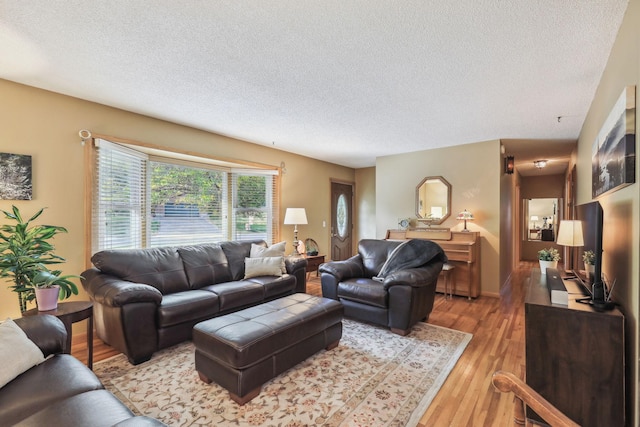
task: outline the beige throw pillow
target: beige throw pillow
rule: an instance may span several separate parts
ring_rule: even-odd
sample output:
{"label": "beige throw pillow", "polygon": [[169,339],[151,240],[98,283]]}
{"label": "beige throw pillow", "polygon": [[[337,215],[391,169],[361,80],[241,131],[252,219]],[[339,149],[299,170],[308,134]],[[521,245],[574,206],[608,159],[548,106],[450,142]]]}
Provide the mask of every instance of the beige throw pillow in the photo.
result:
{"label": "beige throw pillow", "polygon": [[255,258],[245,258],[245,279],[258,276],[282,276],[281,265],[283,261],[283,257],[259,257]]}
{"label": "beige throw pillow", "polygon": [[253,244],[251,245],[250,256],[251,258],[264,257],[282,257],[281,270],[282,274],[287,274],[286,266],[284,260],[285,253],[286,247],[286,240],[272,245],[266,248],[259,245]]}
{"label": "beige throw pillow", "polygon": [[19,375],[31,368],[44,361],[44,356],[42,352],[36,345],[12,319],[9,318],[0,325],[0,388],[7,384]]}

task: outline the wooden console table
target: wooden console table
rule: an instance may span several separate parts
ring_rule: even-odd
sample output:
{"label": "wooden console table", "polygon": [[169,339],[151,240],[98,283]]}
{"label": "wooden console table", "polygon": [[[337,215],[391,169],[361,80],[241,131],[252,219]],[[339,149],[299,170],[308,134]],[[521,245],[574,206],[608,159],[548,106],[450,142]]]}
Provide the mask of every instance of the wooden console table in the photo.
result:
{"label": "wooden console table", "polygon": [[[403,240],[415,238],[420,239],[433,240],[441,246],[448,258],[448,263],[455,266],[454,274],[455,274],[454,286],[451,292],[456,295],[469,297],[469,299],[479,297],[481,289],[480,232],[462,232],[438,230],[416,228],[405,230],[387,230],[386,239],[393,240]],[[446,292],[445,279],[441,274],[436,288],[437,292]]]}
{"label": "wooden console table", "polygon": [[[559,280],[564,283],[557,269],[547,269],[547,275],[542,275],[536,267],[531,274],[525,301],[525,331],[526,383],[566,415],[583,427],[596,426],[616,427],[625,425],[625,370],[624,317],[618,309],[598,313],[590,305],[576,302],[576,294],[570,294],[568,305],[551,304],[548,283]],[[540,417],[528,407],[526,417],[540,422]]]}

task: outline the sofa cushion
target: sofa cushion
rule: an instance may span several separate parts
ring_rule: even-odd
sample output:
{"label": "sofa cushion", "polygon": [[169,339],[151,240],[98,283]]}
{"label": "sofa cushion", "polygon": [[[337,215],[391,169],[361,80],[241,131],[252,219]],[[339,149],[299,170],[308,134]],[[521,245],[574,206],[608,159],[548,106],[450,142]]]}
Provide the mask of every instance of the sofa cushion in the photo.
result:
{"label": "sofa cushion", "polygon": [[383,284],[372,279],[364,278],[353,278],[339,283],[337,293],[339,299],[343,299],[383,308],[388,308],[388,294]]}
{"label": "sofa cushion", "polygon": [[213,293],[202,290],[190,290],[171,294],[163,296],[163,299],[158,309],[158,327],[162,328],[194,320],[212,317],[219,311],[218,295]]}
{"label": "sofa cushion", "polygon": [[296,278],[292,275],[286,274],[279,277],[265,276],[255,277],[248,279],[248,281],[262,285],[264,289],[264,299],[270,299],[277,296],[282,296],[295,293],[296,287]]}
{"label": "sofa cushion", "polygon": [[236,281],[244,279],[244,270],[245,266],[244,259],[250,256],[251,245],[254,244],[267,247],[267,243],[262,240],[255,240],[253,241],[229,241],[220,243],[221,246],[227,258],[231,274],[231,280]]}
{"label": "sofa cushion", "polygon": [[191,288],[196,289],[204,286],[229,281],[231,280],[231,272],[229,268],[229,264],[224,252],[220,246],[216,244],[204,244],[177,248],[182,259],[187,277]]}
{"label": "sofa cushion", "polygon": [[[55,404],[67,398],[87,391],[103,389],[103,386],[97,377],[81,362],[69,354],[59,354],[47,359],[42,363],[28,370],[0,389],[0,424],[12,425],[25,417],[29,414],[33,414],[50,405]],[[44,425],[55,425],[53,424],[40,424]]]}
{"label": "sofa cushion", "polygon": [[223,283],[203,287],[202,290],[206,290],[216,294],[219,299],[220,312],[225,312],[233,310],[258,303],[264,301],[264,285],[251,281],[246,281],[242,280]]}
{"label": "sofa cushion", "polygon": [[156,248],[121,250],[107,250],[98,252],[92,256],[91,260],[95,267],[106,273],[131,282],[147,284],[156,288],[164,295],[190,289],[182,261],[176,249],[172,247]]}
{"label": "sofa cushion", "polygon": [[1,388],[16,377],[36,365],[44,362],[44,355],[34,342],[29,339],[26,334],[12,319],[9,318],[0,324],[0,364],[0,388]]}
{"label": "sofa cushion", "polygon": [[377,275],[395,248],[401,244],[401,241],[393,241],[369,239],[362,239],[358,245],[358,252],[361,257],[364,270],[364,277],[370,278]]}
{"label": "sofa cushion", "polygon": [[95,390],[78,394],[46,407],[35,413],[31,411],[26,414],[33,414],[20,422],[19,426],[79,426],[108,427],[133,417],[133,413],[120,401],[116,397],[106,390]]}
{"label": "sofa cushion", "polygon": [[261,276],[282,276],[282,271],[281,269],[285,259],[281,256],[277,257],[269,257],[245,258],[245,274],[244,279]]}

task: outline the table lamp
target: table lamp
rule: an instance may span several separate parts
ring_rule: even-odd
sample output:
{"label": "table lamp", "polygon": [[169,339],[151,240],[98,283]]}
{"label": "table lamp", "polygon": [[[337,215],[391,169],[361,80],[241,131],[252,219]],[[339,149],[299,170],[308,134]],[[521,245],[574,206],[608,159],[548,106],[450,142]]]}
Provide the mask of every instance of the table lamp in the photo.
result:
{"label": "table lamp", "polygon": [[461,232],[469,232],[471,231],[467,229],[467,221],[473,221],[474,219],[473,214],[468,211],[466,209],[458,214],[456,219],[460,221],[463,220],[464,222],[464,228]]}
{"label": "table lamp", "polygon": [[569,263],[569,270],[573,275],[573,247],[579,247],[584,246],[584,240],[582,226],[582,221],[576,220],[561,220],[559,225],[558,236],[556,242],[558,245],[567,246],[570,248]]}
{"label": "table lamp", "polygon": [[298,253],[298,232],[297,225],[304,225],[308,224],[305,208],[287,208],[285,213],[284,224],[287,225],[294,225],[294,240],[293,244],[294,248],[294,255]]}

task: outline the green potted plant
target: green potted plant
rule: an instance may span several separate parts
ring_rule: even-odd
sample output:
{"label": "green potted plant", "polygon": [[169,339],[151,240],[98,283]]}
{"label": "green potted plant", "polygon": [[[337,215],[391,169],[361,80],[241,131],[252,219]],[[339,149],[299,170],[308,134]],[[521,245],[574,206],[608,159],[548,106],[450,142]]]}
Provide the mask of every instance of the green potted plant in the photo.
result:
{"label": "green potted plant", "polygon": [[538,257],[540,265],[541,274],[546,274],[546,268],[557,268],[558,261],[561,259],[558,250],[552,247],[550,248],[545,248],[538,251]]}
{"label": "green potted plant", "polygon": [[582,256],[585,267],[585,272],[586,270],[587,274],[592,273],[595,271],[595,254],[592,250],[588,250],[584,252]]}
{"label": "green potted plant", "polygon": [[49,242],[56,234],[67,232],[64,227],[48,225],[36,225],[30,224],[43,213],[44,207],[25,222],[17,206],[12,206],[12,212],[0,210],[8,220],[15,222],[15,224],[3,224],[0,228],[0,277],[9,279],[14,283],[8,287],[18,294],[21,313],[26,311],[27,303],[35,298],[37,290],[49,289],[55,296],[53,307],[38,303],[38,310],[50,310],[56,308],[58,299],[65,299],[78,292],[77,286],[69,279],[80,277],[72,275],[61,276],[61,270],[50,270],[47,266],[64,263],[66,259],[54,254],[54,246]]}

